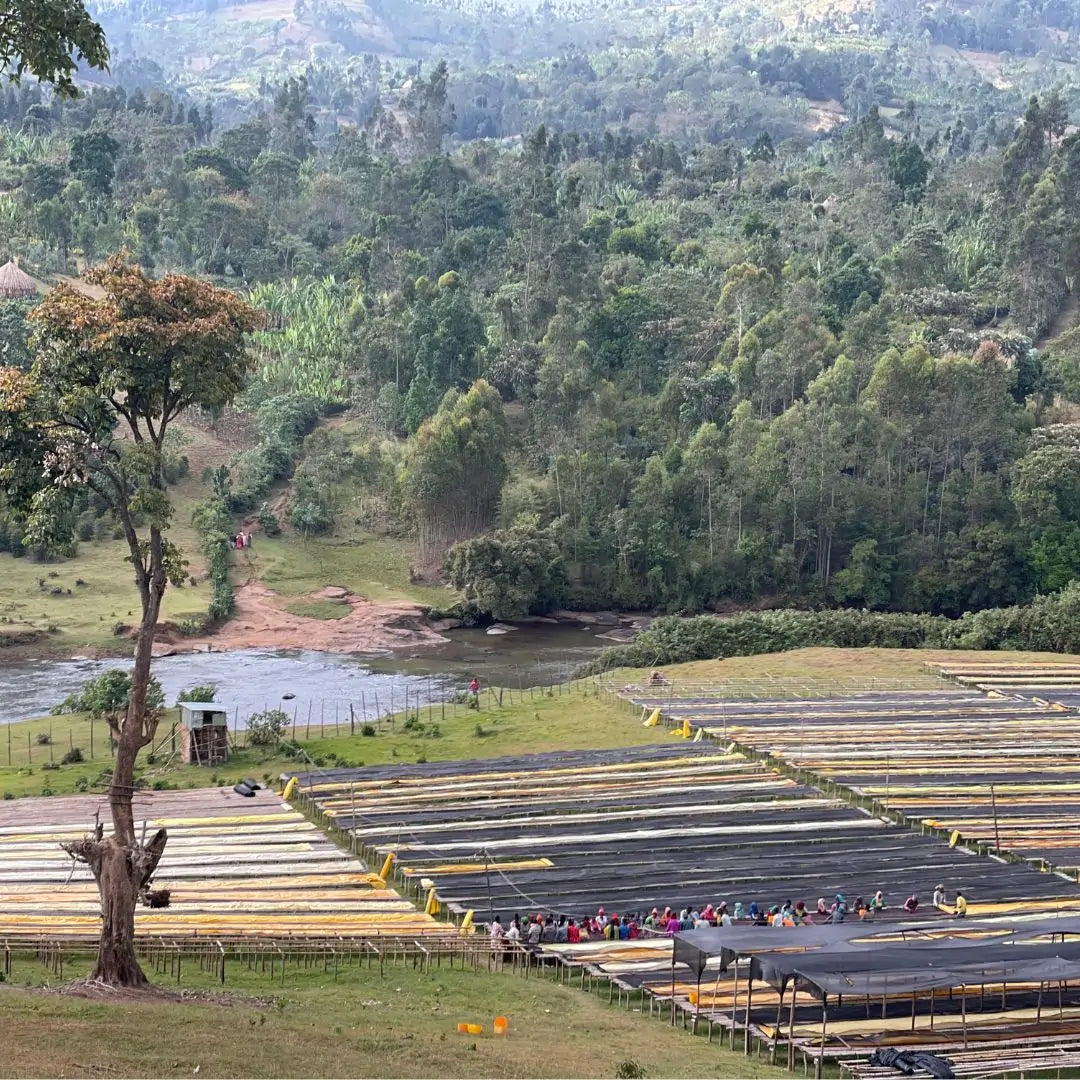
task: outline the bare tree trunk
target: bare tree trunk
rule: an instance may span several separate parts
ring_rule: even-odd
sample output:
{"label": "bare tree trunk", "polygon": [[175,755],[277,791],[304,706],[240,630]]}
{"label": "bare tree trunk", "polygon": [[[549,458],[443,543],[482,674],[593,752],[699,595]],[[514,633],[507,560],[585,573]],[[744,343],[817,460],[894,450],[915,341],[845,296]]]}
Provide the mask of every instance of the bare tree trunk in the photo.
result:
{"label": "bare tree trunk", "polygon": [[89,978],[112,986],[141,987],[148,983],[135,953],[135,908],[147,891],[167,843],[167,830],[159,829],[147,845],[136,839],[133,812],[134,773],[138,751],[152,741],[157,718],[147,718],[146,701],[157,621],[166,584],[160,532],[151,530],[149,567],[145,570],[136,563],[143,613],[136,645],[130,695],[123,725],[119,730],[113,773],[107,795],[114,833],[106,839],[99,825],[93,835],[61,846],[75,859],[89,865],[99,889],[102,922],[97,960]]}
{"label": "bare tree trunk", "polygon": [[[148,982],[136,958],[134,943],[134,916],[149,854],[145,848],[134,848],[121,844],[114,835],[102,842],[97,877],[102,910],[102,923],[97,960],[90,978],[116,986],[135,987],[144,985]],[[155,838],[161,837],[160,847],[164,849],[164,829]]]}

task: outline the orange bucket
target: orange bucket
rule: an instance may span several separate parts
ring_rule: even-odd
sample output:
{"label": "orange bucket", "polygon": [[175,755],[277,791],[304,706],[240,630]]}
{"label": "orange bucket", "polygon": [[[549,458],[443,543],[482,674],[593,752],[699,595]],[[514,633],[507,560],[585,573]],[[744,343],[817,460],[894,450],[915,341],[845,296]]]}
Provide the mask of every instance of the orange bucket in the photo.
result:
{"label": "orange bucket", "polygon": [[460,1033],[467,1034],[470,1026],[466,1023],[462,1022],[457,1024],[457,1031]]}
{"label": "orange bucket", "polygon": [[499,1016],[494,1019],[493,1027],[493,1031],[496,1036],[504,1035],[508,1032],[509,1025],[508,1018]]}
{"label": "orange bucket", "polygon": [[471,1035],[480,1035],[483,1031],[483,1026],[479,1024],[467,1024],[467,1033]]}

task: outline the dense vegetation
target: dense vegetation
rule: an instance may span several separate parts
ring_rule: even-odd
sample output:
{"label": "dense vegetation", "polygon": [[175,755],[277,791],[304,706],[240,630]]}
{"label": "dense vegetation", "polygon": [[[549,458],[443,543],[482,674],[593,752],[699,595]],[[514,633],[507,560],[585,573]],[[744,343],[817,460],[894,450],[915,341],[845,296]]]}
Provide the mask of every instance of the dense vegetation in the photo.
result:
{"label": "dense vegetation", "polygon": [[[1080,133],[1069,47],[1080,30],[1072,4],[912,6],[883,0],[864,12],[792,17],[778,1],[751,18],[724,4],[641,16],[631,33],[627,4],[587,10],[557,5],[526,15],[490,7],[418,5],[397,53],[355,40],[359,15],[346,5],[303,5],[251,38],[252,55],[220,48],[200,100],[191,75],[156,55],[146,27],[165,17],[154,4],[101,6],[121,83],[63,102],[32,86],[0,92],[0,214],[12,250],[41,275],[66,274],[122,245],[155,270],[195,270],[248,293],[270,316],[256,343],[260,364],[243,404],[252,435],[249,448],[217,476],[200,522],[219,617],[230,609],[225,542],[231,515],[310,534],[332,530],[345,513],[372,530],[416,539],[419,573],[443,573],[474,607],[503,617],[567,605],[653,607],[684,613],[781,602],[956,616],[1062,589],[1080,570],[1080,434],[1069,403],[1080,394],[1080,346],[1067,329],[1080,223]],[[211,4],[190,5],[188,56],[234,24]],[[26,364],[21,307],[0,304],[0,333],[9,363]],[[290,27],[313,24],[335,49],[301,48]],[[987,78],[953,48],[1001,52]],[[434,19],[449,67],[417,44]],[[288,480],[291,495],[280,515],[268,508],[273,489]],[[398,27],[402,5],[376,5],[367,12]],[[353,420],[346,435],[317,421],[339,412]],[[533,22],[511,47],[505,27]]]}
{"label": "dense vegetation", "polygon": [[686,619],[667,617],[659,619],[631,643],[606,649],[598,659],[583,666],[578,675],[594,674],[620,667],[648,667],[735,656],[752,656],[816,646],[847,648],[1013,650],[1074,653],[1080,651],[1080,587],[1072,582],[1058,594],[1039,597],[1027,605],[968,613],[956,620],[934,615],[845,609],[824,611],[779,610],[743,613],[727,617],[703,615]]}

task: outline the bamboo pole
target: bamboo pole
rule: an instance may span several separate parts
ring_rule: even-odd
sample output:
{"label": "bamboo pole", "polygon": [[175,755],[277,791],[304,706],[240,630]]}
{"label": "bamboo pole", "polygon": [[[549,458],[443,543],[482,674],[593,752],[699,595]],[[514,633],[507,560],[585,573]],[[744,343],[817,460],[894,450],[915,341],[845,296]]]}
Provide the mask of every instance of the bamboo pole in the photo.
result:
{"label": "bamboo pole", "polygon": [[729,1050],[734,1050],[734,1036],[738,1010],[738,971],[737,962],[732,965],[733,975],[733,995],[731,1015],[731,1023],[729,1033]]}
{"label": "bamboo pole", "polygon": [[788,1042],[788,1051],[787,1058],[789,1071],[794,1071],[794,1066],[795,1050],[793,1034],[797,993],[797,985],[793,980],[791,1002],[789,1012],[787,1036]]}
{"label": "bamboo pole", "polygon": [[770,1060],[771,1064],[775,1065],[777,1060],[778,1042],[779,1033],[786,990],[786,981],[782,986],[777,1011],[772,1040]]}
{"label": "bamboo pole", "polygon": [[824,994],[822,1001],[822,1022],[821,1037],[818,1056],[815,1065],[815,1080],[821,1080],[823,1073],[823,1067],[826,1045],[827,1013],[827,994]]}
{"label": "bamboo pole", "polygon": [[744,1056],[749,1056],[750,1050],[750,1018],[751,1012],[753,983],[752,974],[748,972],[748,984],[744,1031]]}

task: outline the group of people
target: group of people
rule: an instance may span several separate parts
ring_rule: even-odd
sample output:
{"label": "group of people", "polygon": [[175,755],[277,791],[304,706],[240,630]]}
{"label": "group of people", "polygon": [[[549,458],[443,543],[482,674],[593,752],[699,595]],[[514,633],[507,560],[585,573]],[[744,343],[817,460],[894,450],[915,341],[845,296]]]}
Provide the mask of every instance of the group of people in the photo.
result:
{"label": "group of people", "polygon": [[252,537],[250,531],[242,531],[230,538],[230,547],[237,549],[252,548]]}
{"label": "group of people", "polygon": [[[867,903],[860,895],[850,905],[842,893],[837,893],[831,902],[822,896],[812,908],[803,900],[762,907],[755,900],[747,905],[737,901],[729,912],[726,901],[701,907],[687,906],[677,911],[669,907],[652,909],[648,912],[607,913],[601,905],[595,914],[577,918],[552,914],[514,915],[507,926],[497,914],[489,925],[492,948],[509,948],[516,944],[536,947],[549,944],[572,944],[592,940],[633,940],[648,936],[672,936],[678,932],[716,927],[746,926],[789,927],[842,923],[850,914],[864,920],[875,918],[889,909],[882,890],[877,890]],[[952,905],[954,918],[966,918],[968,904],[959,888]],[[911,893],[899,909],[909,917],[921,909],[917,893]],[[940,910],[949,907],[944,885],[939,883],[933,893],[933,908]]]}

